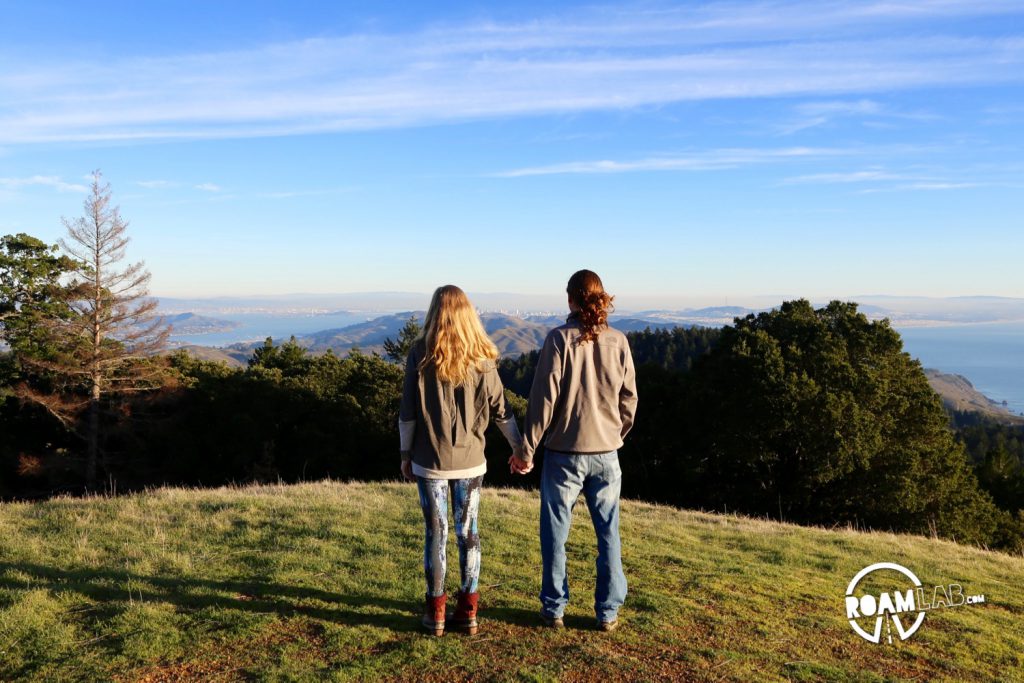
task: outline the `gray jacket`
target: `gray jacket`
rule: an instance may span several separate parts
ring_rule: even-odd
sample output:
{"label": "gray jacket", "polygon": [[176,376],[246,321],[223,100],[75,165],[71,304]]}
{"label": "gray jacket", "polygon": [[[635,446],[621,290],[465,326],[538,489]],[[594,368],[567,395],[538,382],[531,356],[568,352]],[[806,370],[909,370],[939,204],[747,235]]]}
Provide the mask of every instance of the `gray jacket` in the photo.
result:
{"label": "gray jacket", "polygon": [[514,416],[504,397],[504,389],[493,361],[485,361],[479,371],[471,370],[467,380],[460,386],[438,381],[433,366],[429,364],[420,372],[419,365],[426,352],[425,341],[419,340],[408,354],[399,417],[402,460],[411,458],[414,464],[431,471],[464,471],[484,465],[485,431],[492,417],[514,448],[520,446],[521,440]]}
{"label": "gray jacket", "polygon": [[549,332],[541,350],[531,391],[524,432],[524,459],[531,460],[546,432],[543,445],[552,450],[569,453],[606,453],[623,446],[623,439],[632,427],[638,401],[633,360],[627,339],[620,331],[607,327],[601,330],[596,340],[580,344],[581,330],[576,317],[571,315],[565,324]]}

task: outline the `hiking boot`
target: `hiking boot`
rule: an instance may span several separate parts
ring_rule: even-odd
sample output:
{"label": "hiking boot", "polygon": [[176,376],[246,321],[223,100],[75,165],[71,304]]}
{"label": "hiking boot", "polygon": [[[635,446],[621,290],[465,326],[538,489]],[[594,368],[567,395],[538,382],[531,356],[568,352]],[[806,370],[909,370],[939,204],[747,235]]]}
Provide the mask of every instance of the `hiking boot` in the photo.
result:
{"label": "hiking boot", "polygon": [[554,617],[542,611],[540,617],[545,627],[556,629],[564,629],[564,622],[562,617]]}
{"label": "hiking boot", "polygon": [[424,629],[436,636],[441,636],[444,632],[446,613],[445,615],[446,593],[439,596],[426,596],[425,601],[424,611],[421,622]]}
{"label": "hiking boot", "polygon": [[453,617],[448,624],[450,629],[466,632],[470,635],[475,635],[478,630],[477,613],[479,592],[467,593],[460,591],[457,596],[457,606]]}
{"label": "hiking boot", "polygon": [[609,632],[613,631],[617,629],[619,624],[617,617],[613,617],[611,620],[598,622],[598,628],[603,632]]}

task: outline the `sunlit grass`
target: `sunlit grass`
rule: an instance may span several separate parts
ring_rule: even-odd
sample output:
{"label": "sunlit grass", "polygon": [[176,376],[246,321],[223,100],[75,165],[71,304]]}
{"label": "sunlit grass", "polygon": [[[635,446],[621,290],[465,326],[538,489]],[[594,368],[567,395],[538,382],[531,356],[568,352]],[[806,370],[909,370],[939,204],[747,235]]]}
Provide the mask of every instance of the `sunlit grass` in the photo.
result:
{"label": "sunlit grass", "polygon": [[[1024,559],[940,541],[901,535],[810,528],[626,502],[623,511],[624,562],[631,587],[620,631],[604,635],[592,629],[593,533],[582,505],[568,546],[573,597],[562,632],[537,627],[539,560],[536,493],[488,489],[480,507],[483,554],[480,635],[427,637],[417,631],[422,596],[421,515],[411,484],[313,484],[208,490],[163,489],[124,498],[66,499],[0,506],[0,680],[350,680],[383,678],[417,680],[897,680],[901,679],[1024,680]],[[874,646],[853,635],[842,610],[846,583],[863,566],[885,560],[906,564],[926,583],[962,582],[968,594],[986,594],[987,604],[930,613],[919,633],[906,642]],[[458,572],[453,566],[448,584],[454,592]]]}

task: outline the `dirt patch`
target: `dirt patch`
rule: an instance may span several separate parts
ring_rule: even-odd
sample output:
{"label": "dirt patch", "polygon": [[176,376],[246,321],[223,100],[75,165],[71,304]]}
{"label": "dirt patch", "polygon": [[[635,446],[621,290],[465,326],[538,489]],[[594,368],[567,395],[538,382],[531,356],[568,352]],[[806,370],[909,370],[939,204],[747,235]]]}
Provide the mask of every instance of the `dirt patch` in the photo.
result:
{"label": "dirt patch", "polygon": [[282,650],[290,645],[299,644],[303,646],[289,652],[289,656],[304,661],[319,661],[326,647],[322,626],[314,622],[301,618],[274,621],[254,637],[207,645],[194,658],[184,661],[158,663],[117,675],[113,679],[119,683],[178,683],[206,681],[220,683],[247,680],[244,671],[269,659],[275,660]]}

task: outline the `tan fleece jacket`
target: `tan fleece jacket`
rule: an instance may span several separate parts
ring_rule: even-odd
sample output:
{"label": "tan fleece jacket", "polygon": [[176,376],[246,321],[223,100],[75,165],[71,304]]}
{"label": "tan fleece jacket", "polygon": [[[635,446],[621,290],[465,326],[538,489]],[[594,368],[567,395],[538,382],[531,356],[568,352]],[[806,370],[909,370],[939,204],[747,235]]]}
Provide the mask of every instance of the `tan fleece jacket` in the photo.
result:
{"label": "tan fleece jacket", "polygon": [[633,424],[638,401],[633,360],[627,339],[620,331],[607,327],[601,331],[596,340],[580,344],[581,331],[576,316],[570,315],[566,323],[548,333],[541,351],[531,391],[524,432],[524,459],[530,460],[541,445],[558,452],[591,454],[609,452],[619,448]]}

